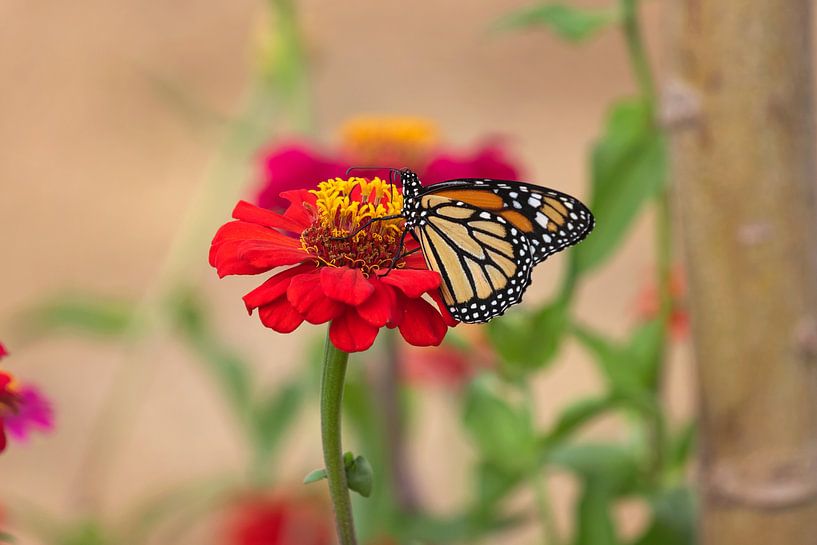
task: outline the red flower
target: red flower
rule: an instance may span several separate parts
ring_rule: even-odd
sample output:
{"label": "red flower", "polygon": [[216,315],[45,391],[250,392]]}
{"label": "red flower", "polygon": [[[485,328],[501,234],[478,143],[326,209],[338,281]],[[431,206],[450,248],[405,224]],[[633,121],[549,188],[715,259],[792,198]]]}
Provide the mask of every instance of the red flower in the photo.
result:
{"label": "red flower", "polygon": [[8,352],[4,345],[1,342],[0,344],[0,359],[8,355]]}
{"label": "red flower", "polygon": [[305,144],[294,143],[281,145],[270,150],[263,156],[263,185],[257,197],[258,206],[275,210],[284,210],[289,204],[287,200],[280,196],[282,192],[316,186],[319,182],[343,175],[347,167],[336,160],[322,156]]}
{"label": "red flower", "polygon": [[[323,181],[316,191],[289,191],[281,195],[292,203],[284,214],[280,214],[240,201],[233,213],[235,220],[226,224],[216,233],[210,252],[210,264],[217,269],[219,276],[258,274],[289,265],[246,295],[244,301],[250,314],[257,308],[262,324],[281,333],[292,332],[305,321],[314,324],[330,322],[329,335],[332,342],[340,351],[353,352],[369,349],[381,327],[397,328],[408,343],[419,346],[439,345],[449,326],[456,325],[439,298],[440,275],[427,269],[419,251],[399,259],[396,268],[385,274],[396,253],[403,228],[403,220],[380,221],[358,232],[353,238],[338,240],[374,218],[397,213],[402,209],[402,198],[395,188],[379,179],[352,178]],[[417,250],[417,242],[408,242],[404,251]],[[439,311],[425,299],[426,295],[436,302]]]}
{"label": "red flower", "polygon": [[[29,431],[35,427],[48,432],[53,428],[53,415],[50,403],[39,391],[36,387],[30,385],[20,386],[12,375],[0,369],[0,453],[4,451],[7,445],[7,431],[17,440],[22,441],[27,439]],[[0,342],[0,359],[8,354],[4,346]]]}
{"label": "red flower", "polygon": [[[669,288],[672,305],[670,312],[668,328],[671,336],[674,340],[679,341],[688,337],[690,328],[690,317],[685,305],[686,285],[683,270],[679,267],[674,267],[671,273],[669,284]],[[636,309],[636,314],[639,320],[645,321],[657,318],[660,311],[660,295],[656,284],[648,284],[639,294],[635,305]]]}
{"label": "red flower", "polygon": [[331,513],[323,503],[312,498],[276,495],[268,497],[262,496],[248,498],[239,503],[230,515],[225,532],[224,545],[331,545],[335,544]]}

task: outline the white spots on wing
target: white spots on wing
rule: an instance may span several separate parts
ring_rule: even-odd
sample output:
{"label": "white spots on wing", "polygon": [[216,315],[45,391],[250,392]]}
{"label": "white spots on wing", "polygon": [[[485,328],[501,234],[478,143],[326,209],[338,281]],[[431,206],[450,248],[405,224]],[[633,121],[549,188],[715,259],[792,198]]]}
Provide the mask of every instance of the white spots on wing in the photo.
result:
{"label": "white spots on wing", "polygon": [[578,220],[578,217],[576,213],[574,212],[570,212],[569,217],[574,220]]}
{"label": "white spots on wing", "polygon": [[519,195],[518,192],[513,191],[509,193],[510,198],[513,199],[517,199]]}
{"label": "white spots on wing", "polygon": [[479,215],[479,217],[483,219],[489,220],[493,217],[492,216],[489,212],[481,212]]}
{"label": "white spots on wing", "polygon": [[512,203],[513,207],[517,209],[521,209],[522,207],[521,203],[517,202],[519,201],[514,200]]}
{"label": "white spots on wing", "polygon": [[530,196],[527,202],[531,207],[538,208],[541,206],[541,201],[538,196],[539,195]]}
{"label": "white spots on wing", "polygon": [[547,216],[541,212],[537,212],[535,219],[536,223],[540,225],[543,228],[547,228],[548,220]]}

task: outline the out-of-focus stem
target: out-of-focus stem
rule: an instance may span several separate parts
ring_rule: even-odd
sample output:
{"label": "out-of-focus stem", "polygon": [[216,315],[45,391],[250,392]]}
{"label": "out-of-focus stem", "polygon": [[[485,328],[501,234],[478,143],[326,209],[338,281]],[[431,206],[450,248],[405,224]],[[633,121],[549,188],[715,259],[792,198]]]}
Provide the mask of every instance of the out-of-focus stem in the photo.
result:
{"label": "out-of-focus stem", "polygon": [[348,354],[336,348],[331,342],[327,333],[320,398],[321,432],[324,460],[330,495],[334,511],[339,545],[355,545],[356,543],[349,490],[345,470],[341,438],[341,412],[344,383],[348,360]]}
{"label": "out-of-focus stem", "polygon": [[405,419],[403,414],[400,396],[400,369],[399,338],[395,330],[386,330],[385,337],[386,362],[379,370],[378,399],[384,414],[382,418],[389,475],[394,488],[395,501],[403,513],[415,513],[419,511],[420,503],[407,461],[405,437]]}
{"label": "out-of-focus stem", "polygon": [[[550,496],[547,484],[546,465],[544,469],[540,469],[538,462],[531,469],[532,478],[531,483],[535,498],[537,513],[542,532],[543,545],[561,545],[562,541],[558,531],[550,500]],[[535,415],[537,410],[532,388],[527,381],[522,386],[525,404],[528,411],[532,419]]]}

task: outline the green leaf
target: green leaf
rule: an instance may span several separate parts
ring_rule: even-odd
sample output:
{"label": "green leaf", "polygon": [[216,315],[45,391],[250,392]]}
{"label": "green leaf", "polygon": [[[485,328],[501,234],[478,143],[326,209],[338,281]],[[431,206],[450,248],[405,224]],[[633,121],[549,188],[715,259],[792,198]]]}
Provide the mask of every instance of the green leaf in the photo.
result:
{"label": "green leaf", "polygon": [[489,461],[483,461],[477,465],[475,472],[475,477],[477,488],[477,504],[479,510],[489,509],[506,496],[508,492],[516,486],[525,473],[522,471],[516,471],[511,474]]}
{"label": "green leaf", "polygon": [[327,473],[325,468],[315,469],[306,475],[303,481],[304,484],[310,484],[327,478]]}
{"label": "green leaf", "polygon": [[584,481],[583,490],[576,509],[577,517],[577,531],[573,541],[574,545],[615,545],[619,543],[616,534],[616,529],[611,513],[612,497],[607,484],[603,479],[591,478]]}
{"label": "green leaf", "polygon": [[630,494],[637,490],[640,485],[640,473],[641,461],[631,446],[612,443],[580,443],[557,446],[548,453],[548,461],[552,464],[563,467],[586,481],[605,482],[609,493],[615,496]]}
{"label": "green leaf", "polygon": [[655,410],[656,380],[662,360],[660,356],[664,340],[663,329],[657,321],[638,326],[627,343],[617,343],[582,325],[574,324],[572,329],[575,337],[594,357],[594,361],[604,376],[613,395],[621,397],[640,410],[650,412]]}
{"label": "green leaf", "polygon": [[619,21],[618,13],[613,10],[594,10],[577,8],[561,3],[555,2],[541,4],[521,9],[508,15],[499,21],[497,25],[499,29],[512,29],[544,26],[562,38],[574,42],[581,42],[593,36],[599,31]]}
{"label": "green leaf", "polygon": [[502,359],[503,371],[513,378],[523,377],[529,372],[540,368],[554,360],[561,343],[568,323],[567,302],[562,300],[558,300],[533,313],[518,311],[489,322],[487,332],[492,345]]}
{"label": "green leaf", "polygon": [[537,451],[537,442],[530,416],[527,412],[506,402],[492,391],[487,377],[481,377],[471,382],[465,397],[463,421],[466,429],[477,446],[483,458],[505,472],[513,474],[527,470],[535,465]]}
{"label": "green leaf", "polygon": [[364,456],[358,456],[349,461],[345,458],[345,465],[348,488],[366,498],[370,497],[372,492],[374,480],[374,473],[370,463]]}
{"label": "green leaf", "polygon": [[251,411],[251,389],[250,366],[239,354],[220,340],[209,324],[204,307],[198,297],[192,292],[179,293],[172,301],[170,309],[185,340],[208,372],[216,381],[239,421],[245,422]]}
{"label": "green leaf", "polygon": [[544,438],[544,444],[549,445],[555,445],[567,438],[588,422],[605,413],[616,408],[620,405],[620,400],[613,396],[582,399],[567,406],[560,414],[555,424]]}
{"label": "green leaf", "polygon": [[573,250],[571,254],[578,272],[584,273],[601,265],[613,252],[627,233],[644,204],[661,190],[665,184],[667,167],[665,138],[653,121],[652,109],[647,101],[629,100],[617,103],[609,115],[604,133],[593,149],[592,156],[592,192],[590,208],[596,219],[596,228],[590,236]]}
{"label": "green leaf", "polygon": [[15,543],[16,541],[15,537],[12,535],[8,533],[1,531],[0,532],[0,542],[5,543]]}
{"label": "green leaf", "polygon": [[688,488],[677,488],[665,492],[651,500],[652,520],[644,533],[632,545],[693,545],[696,541],[695,536],[696,518],[694,497]]}
{"label": "green leaf", "polygon": [[690,421],[682,427],[680,431],[672,437],[668,454],[670,466],[679,470],[683,468],[689,460],[693,451],[695,446],[697,427],[695,421]]}
{"label": "green leaf", "polygon": [[72,527],[63,535],[59,537],[58,545],[108,545],[114,541],[107,535],[107,531],[101,524],[96,521],[85,521],[77,524]]}
{"label": "green leaf", "polygon": [[304,392],[300,380],[281,387],[255,408],[252,418],[256,453],[260,463],[268,459],[274,452],[285,433],[293,422],[304,399]]}
{"label": "green leaf", "polygon": [[58,332],[84,333],[110,337],[122,335],[128,331],[134,315],[134,306],[128,301],[89,295],[64,295],[48,299],[28,309],[22,311],[20,318],[21,326],[26,333],[37,337]]}

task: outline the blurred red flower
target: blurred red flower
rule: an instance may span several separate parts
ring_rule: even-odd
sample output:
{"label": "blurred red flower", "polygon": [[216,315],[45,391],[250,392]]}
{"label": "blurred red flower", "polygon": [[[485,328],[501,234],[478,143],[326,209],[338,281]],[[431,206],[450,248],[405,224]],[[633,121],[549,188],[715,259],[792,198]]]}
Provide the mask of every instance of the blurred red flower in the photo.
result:
{"label": "blurred red flower", "polygon": [[[671,307],[668,326],[671,338],[679,342],[688,337],[690,329],[690,316],[685,304],[686,290],[686,284],[682,267],[674,267],[670,275],[669,288],[671,300]],[[635,303],[636,315],[639,320],[646,321],[657,318],[660,311],[661,303],[659,290],[655,282],[646,285],[638,295]]]}
{"label": "blurred red flower", "polygon": [[242,499],[230,512],[224,533],[224,545],[331,545],[335,543],[331,514],[326,505],[319,500],[305,496],[283,495],[259,496]]}
{"label": "blurred red flower", "polygon": [[348,121],[341,130],[341,144],[336,152],[321,152],[308,143],[283,143],[272,147],[262,154],[261,169],[261,184],[255,201],[260,207],[283,211],[289,205],[280,195],[287,190],[312,188],[319,182],[343,175],[350,166],[377,166],[408,167],[417,172],[422,182],[428,184],[455,178],[482,177],[519,180],[520,172],[518,166],[511,160],[498,140],[492,140],[467,151],[445,150],[438,145],[438,132],[434,123],[420,118],[406,117],[360,117]]}
{"label": "blurred red flower", "polygon": [[[402,197],[391,185],[379,179],[350,178],[323,181],[315,191],[289,191],[281,195],[291,203],[283,215],[240,201],[232,214],[236,220],[223,225],[213,238],[209,263],[217,269],[219,276],[260,274],[282,266],[294,266],[276,274],[243,298],[249,313],[258,308],[260,319],[265,326],[282,333],[292,332],[305,321],[314,324],[330,322],[329,338],[337,348],[346,352],[362,351],[371,347],[381,327],[397,328],[408,343],[419,346],[439,345],[449,326],[457,325],[441,301],[439,293],[440,277],[436,272],[427,270],[422,255],[417,252],[399,259],[396,268],[383,275],[398,250],[404,222],[400,219],[376,222],[349,239],[338,240],[374,218],[398,213],[402,207]],[[426,294],[437,303],[438,310],[423,298]],[[417,249],[414,241],[407,243],[405,251]]]}

